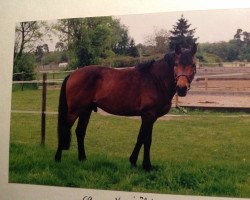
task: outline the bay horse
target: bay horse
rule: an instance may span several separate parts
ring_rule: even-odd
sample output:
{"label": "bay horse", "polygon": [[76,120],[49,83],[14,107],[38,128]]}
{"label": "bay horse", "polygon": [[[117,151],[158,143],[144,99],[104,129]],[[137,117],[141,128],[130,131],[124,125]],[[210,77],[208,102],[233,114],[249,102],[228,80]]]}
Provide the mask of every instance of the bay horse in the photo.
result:
{"label": "bay horse", "polygon": [[80,68],[76,70],[64,79],[61,89],[59,100],[58,117],[58,148],[55,157],[56,162],[61,160],[62,150],[68,150],[70,145],[71,135],[70,131],[77,118],[79,118],[76,130],[78,149],[78,158],[81,162],[86,159],[84,144],[84,139],[91,112],[100,108],[107,112],[115,115],[128,116],[140,116],[142,121],[137,140],[133,151],[129,159],[132,165],[136,166],[138,155],[142,145],[144,145],[143,168],[148,171],[152,168],[150,160],[150,149],[152,138],[152,131],[154,122],[160,117],[168,113],[171,107],[171,101],[176,92],[180,96],[185,96],[196,73],[195,56],[197,45],[193,44],[191,48],[185,49],[177,46],[174,51],[165,55],[163,59],[155,60],[132,67],[121,69],[117,69],[93,65]]}

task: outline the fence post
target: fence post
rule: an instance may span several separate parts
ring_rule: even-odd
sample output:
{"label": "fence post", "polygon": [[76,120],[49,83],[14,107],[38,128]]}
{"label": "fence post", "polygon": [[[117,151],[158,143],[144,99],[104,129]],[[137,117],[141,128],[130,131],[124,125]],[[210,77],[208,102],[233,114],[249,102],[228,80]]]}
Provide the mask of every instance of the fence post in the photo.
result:
{"label": "fence post", "polygon": [[24,89],[24,82],[23,84],[24,78],[24,72],[22,70],[21,75],[21,82],[22,80],[21,87],[21,91],[25,90]]}
{"label": "fence post", "polygon": [[205,91],[209,90],[208,89],[208,77],[205,77]]}
{"label": "fence post", "polygon": [[175,98],[175,104],[176,106],[174,107],[178,107],[178,95],[176,93]]}
{"label": "fence post", "polygon": [[47,74],[45,73],[43,73],[43,77],[42,90],[42,109],[41,124],[41,145],[44,145],[45,144],[45,140],[46,124],[46,113],[45,115],[46,109],[46,86]]}
{"label": "fence post", "polygon": [[37,90],[39,87],[39,70],[37,65],[36,77],[37,79]]}

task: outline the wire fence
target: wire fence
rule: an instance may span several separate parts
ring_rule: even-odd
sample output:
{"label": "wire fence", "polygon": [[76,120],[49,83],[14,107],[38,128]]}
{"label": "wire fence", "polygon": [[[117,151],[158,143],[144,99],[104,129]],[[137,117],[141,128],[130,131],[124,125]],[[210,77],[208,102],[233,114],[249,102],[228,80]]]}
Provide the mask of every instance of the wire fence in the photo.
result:
{"label": "wire fence", "polygon": [[[46,73],[47,77],[46,83],[49,85],[60,85],[65,77],[69,74],[73,72],[73,70],[69,70],[71,71],[48,71],[29,73],[24,72],[14,73],[13,76],[13,82],[12,80],[13,88],[12,86],[14,92],[16,90],[21,90],[23,91],[26,87],[27,89],[34,88],[38,89],[42,85],[43,81],[42,78],[44,73],[45,75]],[[27,76],[30,77],[36,77],[36,79],[30,80],[26,78]]]}
{"label": "wire fence", "polygon": [[[197,73],[194,80],[192,84],[192,91],[199,92],[211,92],[215,91],[219,92],[222,91],[230,93],[231,92],[245,92],[250,93],[250,67],[245,68],[244,67],[245,71],[241,72],[242,68],[240,69],[232,67],[224,73],[219,70],[211,73],[206,72],[207,68],[198,68]],[[59,88],[62,82],[67,75],[73,72],[73,70],[68,71],[45,71],[34,73],[29,73],[21,72],[13,74],[13,91],[18,90],[24,90],[25,88],[29,89],[32,88],[41,89],[42,84],[43,82],[42,78],[45,73],[47,76],[46,83],[48,87]],[[26,80],[24,75],[35,75],[36,79],[32,80]],[[18,80],[14,79],[18,76],[19,76]]]}

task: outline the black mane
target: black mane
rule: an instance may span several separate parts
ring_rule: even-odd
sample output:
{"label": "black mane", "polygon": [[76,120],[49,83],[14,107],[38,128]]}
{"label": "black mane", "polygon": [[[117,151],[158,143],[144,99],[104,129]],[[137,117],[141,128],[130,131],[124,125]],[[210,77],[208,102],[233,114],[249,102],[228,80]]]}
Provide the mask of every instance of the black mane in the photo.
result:
{"label": "black mane", "polygon": [[168,65],[168,66],[173,68],[175,64],[175,52],[173,51],[174,52],[167,53],[164,57],[164,59]]}
{"label": "black mane", "polygon": [[[181,54],[179,60],[180,63],[184,66],[188,65],[193,62],[192,61],[193,58],[191,50],[189,49],[182,48],[181,50]],[[171,51],[173,52],[167,53],[164,57],[164,58],[167,63],[169,67],[174,67],[175,63],[175,51]]]}
{"label": "black mane", "polygon": [[192,64],[192,58],[193,60],[192,56],[193,58],[191,51],[187,49],[184,49],[182,52],[182,53],[180,57],[180,63],[185,66],[190,64],[191,62]]}
{"label": "black mane", "polygon": [[136,67],[137,67],[139,71],[143,71],[148,69],[152,66],[155,61],[156,60],[150,60],[145,62],[144,62],[137,65]]}

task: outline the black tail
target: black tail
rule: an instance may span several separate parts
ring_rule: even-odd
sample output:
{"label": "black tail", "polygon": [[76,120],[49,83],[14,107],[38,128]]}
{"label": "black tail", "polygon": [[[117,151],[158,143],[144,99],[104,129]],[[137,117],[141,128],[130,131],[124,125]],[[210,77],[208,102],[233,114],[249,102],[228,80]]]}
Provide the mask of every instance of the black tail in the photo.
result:
{"label": "black tail", "polygon": [[68,75],[64,80],[61,87],[60,95],[59,99],[58,116],[58,140],[59,144],[58,147],[65,150],[69,149],[70,146],[71,136],[70,128],[67,121],[68,109],[68,107],[66,99],[66,84],[69,77]]}

